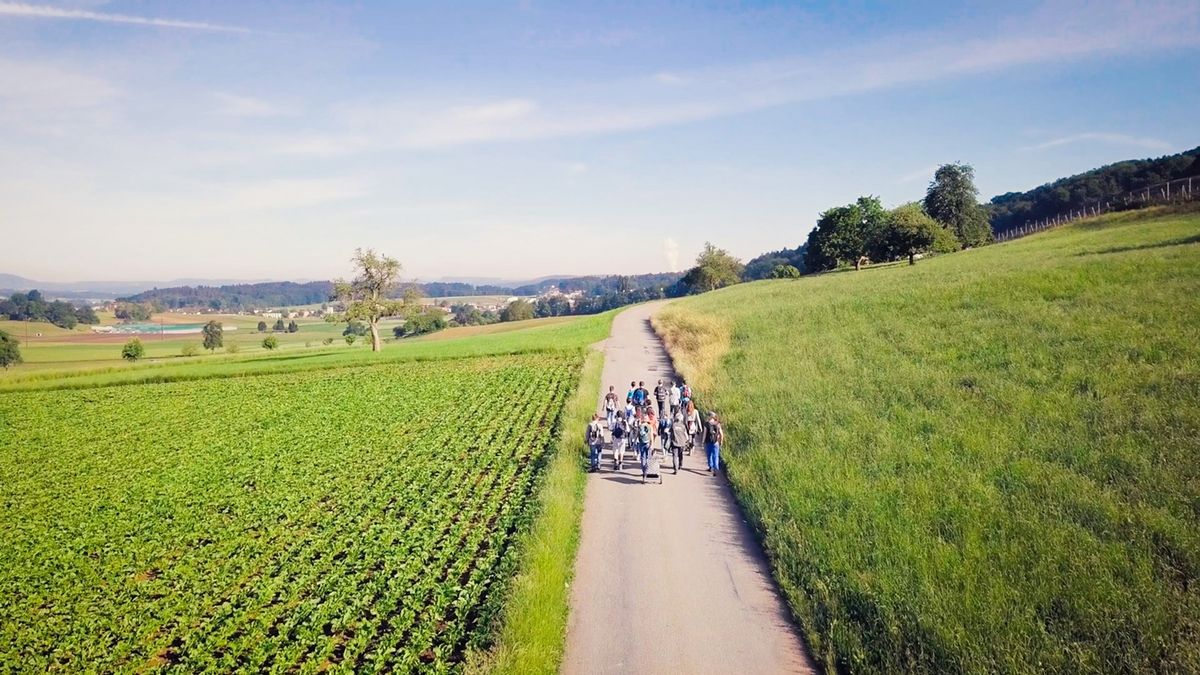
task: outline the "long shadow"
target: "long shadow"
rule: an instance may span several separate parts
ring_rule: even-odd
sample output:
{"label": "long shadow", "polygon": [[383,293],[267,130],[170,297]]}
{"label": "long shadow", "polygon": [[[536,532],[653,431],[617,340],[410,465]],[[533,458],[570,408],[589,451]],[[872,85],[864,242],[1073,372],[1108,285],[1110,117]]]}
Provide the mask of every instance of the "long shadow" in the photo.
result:
{"label": "long shadow", "polygon": [[642,484],[643,480],[639,477],[635,477],[621,473],[617,474],[613,474],[601,476],[602,480],[624,484]]}
{"label": "long shadow", "polygon": [[1131,246],[1115,247],[1091,251],[1085,251],[1074,254],[1078,256],[1099,255],[1134,251],[1177,246],[1195,243],[1200,243],[1200,234],[1192,236],[1154,243]]}

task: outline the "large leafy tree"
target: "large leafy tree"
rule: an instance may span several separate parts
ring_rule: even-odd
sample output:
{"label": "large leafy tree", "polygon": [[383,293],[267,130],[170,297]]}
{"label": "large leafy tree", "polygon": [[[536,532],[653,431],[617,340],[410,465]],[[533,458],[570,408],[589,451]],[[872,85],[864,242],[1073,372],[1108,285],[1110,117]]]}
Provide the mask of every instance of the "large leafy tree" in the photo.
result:
{"label": "large leafy tree", "polygon": [[690,293],[702,293],[741,282],[744,266],[740,260],[723,249],[718,248],[710,242],[706,242],[703,249],[696,259],[696,265],[685,274],[681,281]]}
{"label": "large leafy tree", "polygon": [[223,327],[221,323],[214,320],[211,320],[205,324],[202,330],[204,348],[208,349],[212,352],[223,346]]}
{"label": "large leafy tree", "polygon": [[888,214],[877,197],[865,196],[851,204],[830,209],[821,214],[816,227],[810,235],[805,248],[805,265],[808,270],[825,270],[834,268],[843,263],[853,264],[856,270],[878,249],[881,238],[886,231]]}
{"label": "large leafy tree", "polygon": [[134,338],[124,343],[122,350],[122,358],[132,362],[137,360],[143,357],[145,352],[144,345],[138,338]]}
{"label": "large leafy tree", "polygon": [[915,264],[917,254],[927,252],[933,248],[939,237],[939,232],[945,230],[940,225],[926,214],[920,205],[914,203],[900,206],[890,212],[887,230],[883,240],[887,249],[893,253],[893,257],[907,256],[910,264]]}
{"label": "large leafy tree", "polygon": [[19,341],[4,331],[0,331],[0,366],[7,370],[9,366],[22,363],[22,358],[19,349]]}
{"label": "large leafy tree", "polygon": [[381,318],[406,314],[415,298],[408,295],[402,300],[393,300],[393,296],[399,289],[401,265],[396,259],[377,253],[372,249],[358,248],[351,259],[357,274],[351,281],[335,280],[334,285],[334,296],[346,305],[345,320],[361,320],[369,326],[372,350],[377,352],[383,349],[378,327]]}
{"label": "large leafy tree", "polygon": [[993,240],[985,209],[977,201],[978,191],[974,183],[974,170],[970,165],[955,163],[943,165],[937,169],[933,180],[928,187],[924,203],[925,211],[938,222],[953,232],[964,246],[979,246]]}

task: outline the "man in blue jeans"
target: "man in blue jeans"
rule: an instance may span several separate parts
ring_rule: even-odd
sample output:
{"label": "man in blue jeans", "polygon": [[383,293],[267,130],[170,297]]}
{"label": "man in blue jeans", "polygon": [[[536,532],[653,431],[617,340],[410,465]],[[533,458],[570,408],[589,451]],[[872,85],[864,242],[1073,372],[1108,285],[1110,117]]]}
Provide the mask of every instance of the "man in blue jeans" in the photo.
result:
{"label": "man in blue jeans", "polygon": [[599,470],[599,462],[604,440],[603,428],[600,421],[601,418],[599,414],[594,414],[592,419],[587,428],[585,439],[590,451],[590,471],[594,472]]}
{"label": "man in blue jeans", "polygon": [[705,425],[705,445],[707,453],[710,475],[715,475],[720,467],[720,446],[723,441],[723,429],[715,412],[710,410],[707,423]]}

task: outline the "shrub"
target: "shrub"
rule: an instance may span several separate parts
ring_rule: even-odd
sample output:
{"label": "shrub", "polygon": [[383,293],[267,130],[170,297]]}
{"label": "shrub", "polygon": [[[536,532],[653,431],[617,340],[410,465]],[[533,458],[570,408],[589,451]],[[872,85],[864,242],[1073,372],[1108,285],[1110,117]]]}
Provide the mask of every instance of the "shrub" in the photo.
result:
{"label": "shrub", "polygon": [[181,355],[185,357],[189,357],[196,356],[199,352],[199,348],[195,344],[189,343],[182,347],[181,351]]}
{"label": "shrub", "polygon": [[274,335],[270,335],[263,339],[262,344],[263,347],[268,350],[275,350],[279,345],[279,341]]}
{"label": "shrub", "polygon": [[142,342],[137,338],[133,338],[124,344],[121,354],[122,358],[132,362],[137,360],[143,357],[145,352]]}

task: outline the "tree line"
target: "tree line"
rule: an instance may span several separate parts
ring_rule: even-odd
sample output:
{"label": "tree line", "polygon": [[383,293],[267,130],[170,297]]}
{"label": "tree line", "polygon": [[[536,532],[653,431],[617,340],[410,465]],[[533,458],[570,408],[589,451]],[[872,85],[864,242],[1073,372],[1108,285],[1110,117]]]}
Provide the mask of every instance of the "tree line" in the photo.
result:
{"label": "tree line", "polygon": [[39,290],[31,290],[26,293],[17,292],[4,299],[0,299],[0,315],[14,321],[43,321],[70,330],[79,324],[99,324],[99,319],[92,308],[86,304],[75,305],[61,300],[47,301]]}

